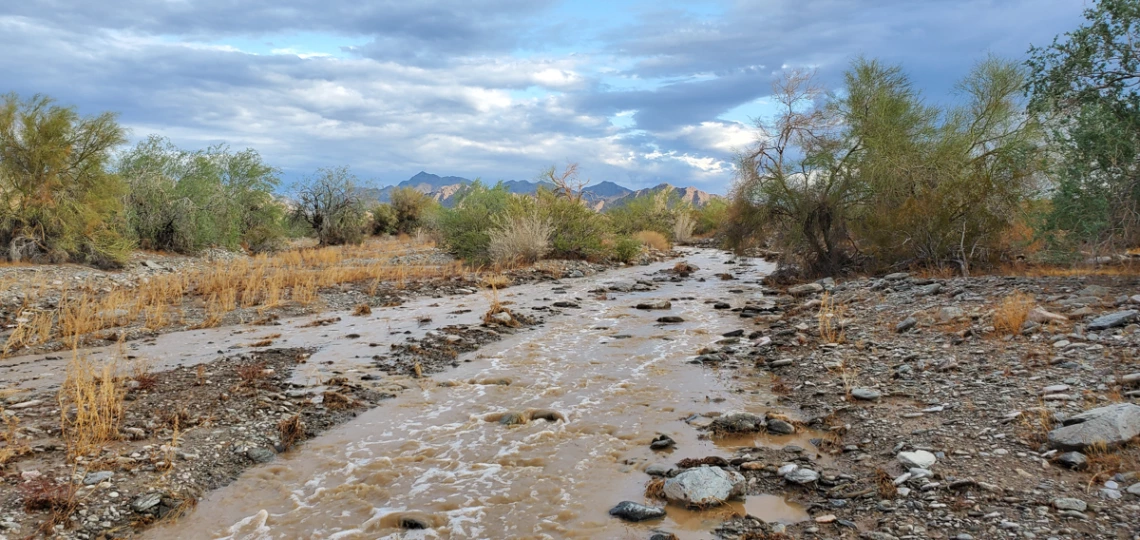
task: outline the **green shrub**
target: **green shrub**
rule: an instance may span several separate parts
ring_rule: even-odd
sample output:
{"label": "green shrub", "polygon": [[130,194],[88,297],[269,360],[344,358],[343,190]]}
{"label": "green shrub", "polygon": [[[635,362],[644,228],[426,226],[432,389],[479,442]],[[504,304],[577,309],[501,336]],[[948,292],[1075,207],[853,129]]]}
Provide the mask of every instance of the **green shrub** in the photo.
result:
{"label": "green shrub", "polygon": [[539,214],[553,225],[554,229],[551,236],[551,257],[565,259],[585,259],[596,260],[605,258],[608,252],[604,242],[610,233],[610,226],[606,217],[595,212],[580,202],[544,188],[540,188],[533,199]]}
{"label": "green shrub", "polygon": [[181,150],[164,138],[153,135],[120,157],[117,169],[131,189],[127,197],[128,221],[140,245],[145,248],[191,253],[213,246],[236,248],[243,244],[254,251],[268,251],[282,246],[285,233],[283,225],[284,206],[275,200],[273,193],[279,182],[275,169],[263,163],[259,154],[250,148],[237,153],[220,144],[200,151]]}
{"label": "green shrub", "polygon": [[396,211],[392,205],[382,203],[372,208],[370,212],[371,216],[371,234],[375,236],[395,234],[398,230],[398,219]]}
{"label": "green shrub", "polygon": [[0,98],[0,240],[12,259],[61,261],[69,258],[101,266],[116,266],[125,262],[133,245],[124,230],[122,199],[126,192],[125,184],[107,169],[113,148],[125,142],[125,133],[110,112],[91,117],[80,117],[74,108],[56,105],[50,98],[37,95],[23,102],[13,93]]}
{"label": "green shrub", "polygon": [[450,253],[465,260],[482,263],[490,260],[488,252],[490,241],[489,231],[495,224],[495,216],[505,215],[511,202],[512,196],[503,184],[499,183],[493,187],[489,187],[477,180],[463,188],[456,196],[457,202],[453,208],[440,210],[437,220],[437,227],[443,244]]}
{"label": "green shrub", "polygon": [[724,199],[718,198],[714,198],[703,206],[695,210],[696,222],[693,232],[693,234],[700,236],[705,236],[719,233],[729,214],[729,203]]}
{"label": "green shrub", "polygon": [[687,204],[683,203],[671,187],[639,196],[607,210],[606,213],[613,224],[614,230],[620,234],[630,235],[642,231],[655,231],[670,239],[675,235],[678,216],[691,211],[691,207]]}
{"label": "green shrub", "polygon": [[615,260],[626,263],[632,263],[641,252],[642,248],[642,243],[637,239],[627,236],[620,236],[614,241],[613,250],[613,256]]}
{"label": "green shrub", "polygon": [[396,220],[396,231],[402,233],[412,233],[422,225],[428,212],[432,211],[438,204],[429,196],[410,187],[394,189],[389,195],[390,205],[394,212]]}

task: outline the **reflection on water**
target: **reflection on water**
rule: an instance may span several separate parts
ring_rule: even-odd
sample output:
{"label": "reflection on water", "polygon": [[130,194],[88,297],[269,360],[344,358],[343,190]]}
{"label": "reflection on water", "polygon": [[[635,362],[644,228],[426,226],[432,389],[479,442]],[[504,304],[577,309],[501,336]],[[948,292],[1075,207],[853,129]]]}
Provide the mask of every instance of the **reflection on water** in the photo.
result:
{"label": "reflection on water", "polygon": [[[789,523],[807,518],[804,510],[774,495],[756,496],[711,511],[698,512],[669,506],[667,518],[648,524],[626,524],[608,515],[608,509],[622,500],[643,501],[647,465],[710,455],[730,456],[734,442],[704,440],[685,418],[733,410],[758,410],[750,400],[770,400],[772,396],[728,393],[714,371],[686,363],[696,350],[715,341],[721,333],[746,326],[732,313],[714,311],[704,300],[725,299],[716,282],[663,283],[658,291],[617,295],[617,300],[597,300],[585,291],[598,285],[597,279],[571,281],[569,295],[583,298],[581,308],[550,319],[546,324],[484,348],[459,368],[422,385],[303,446],[272,464],[249,471],[238,482],[207,497],[190,517],[148,533],[150,538],[588,538],[643,537],[649,529],[669,530],[682,538],[702,538],[725,518],[746,513],[773,522]],[[768,268],[721,265],[724,256],[703,250],[689,258],[703,269],[697,276],[738,269],[754,272],[737,283],[736,303],[759,292],[746,282]],[[662,327],[655,322],[662,312],[633,310],[636,302],[671,299],[680,293],[692,300],[674,300],[670,314],[684,317],[685,323]],[[659,434],[670,435],[679,445],[667,453],[651,451],[648,443]],[[629,269],[605,276],[601,281],[638,278],[646,269]],[[325,358],[340,357],[339,345],[330,344],[318,354]],[[519,305],[537,305],[538,295],[515,294]],[[358,327],[363,341],[384,339],[382,326],[375,337]],[[810,447],[797,435],[779,443]],[[739,445],[756,446],[756,438]]]}

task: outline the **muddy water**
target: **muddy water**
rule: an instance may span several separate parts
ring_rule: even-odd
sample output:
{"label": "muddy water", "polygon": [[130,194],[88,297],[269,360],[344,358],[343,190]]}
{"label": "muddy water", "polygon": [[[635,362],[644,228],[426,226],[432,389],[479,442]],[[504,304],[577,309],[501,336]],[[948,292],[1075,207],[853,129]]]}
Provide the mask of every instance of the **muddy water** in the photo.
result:
{"label": "muddy water", "polygon": [[[419,386],[265,466],[250,470],[233,484],[206,497],[188,518],[150,532],[149,538],[644,538],[651,529],[668,530],[683,538],[708,538],[711,528],[734,513],[748,513],[770,521],[793,522],[807,517],[803,510],[775,495],[755,496],[713,511],[696,512],[670,507],[667,518],[646,524],[628,524],[606,515],[609,508],[623,500],[642,501],[649,463],[672,463],[682,458],[732,454],[732,446],[698,439],[699,431],[684,420],[694,415],[737,410],[764,412],[771,397],[762,387],[747,393],[729,393],[717,372],[686,363],[699,348],[720,339],[720,333],[744,327],[735,313],[713,310],[706,300],[725,299],[737,305],[758,292],[752,283],[769,267],[725,265],[723,255],[703,250],[689,256],[709,282],[663,283],[659,290],[617,295],[616,299],[598,300],[585,291],[616,277],[633,278],[647,271],[642,269],[575,282],[566,295],[551,295],[550,300],[580,298],[581,308],[549,319],[543,327],[529,330],[477,351],[459,369],[421,381]],[[666,312],[633,310],[638,301],[673,299],[671,314],[683,317],[686,323],[662,326],[654,321]],[[495,420],[511,413],[565,418],[565,422],[539,419],[510,427]],[[678,449],[663,453],[649,450],[649,441],[661,432],[679,441]],[[807,444],[804,440],[750,438],[746,444]],[[729,288],[711,275],[723,271],[741,272]],[[337,345],[320,352],[325,358],[339,356]]]}

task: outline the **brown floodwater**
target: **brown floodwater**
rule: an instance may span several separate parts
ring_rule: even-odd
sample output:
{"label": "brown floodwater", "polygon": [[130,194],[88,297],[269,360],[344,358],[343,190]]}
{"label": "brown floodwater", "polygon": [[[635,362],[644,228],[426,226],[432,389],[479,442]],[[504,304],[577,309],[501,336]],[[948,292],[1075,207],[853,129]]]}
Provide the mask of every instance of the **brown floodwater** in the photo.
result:
{"label": "brown floodwater", "polygon": [[[737,305],[760,294],[755,281],[772,268],[759,260],[754,266],[726,265],[727,255],[709,250],[692,250],[688,259],[702,269],[682,284],[664,283],[655,291],[616,294],[616,299],[600,300],[586,292],[606,282],[634,279],[671,264],[625,269],[596,277],[564,281],[568,294],[551,294],[549,285],[506,291],[518,305],[543,305],[559,299],[578,297],[581,306],[461,358],[472,360],[449,372],[413,382],[418,386],[264,466],[253,468],[231,485],[208,495],[187,518],[148,531],[147,538],[318,539],[428,538],[645,538],[650,530],[667,530],[683,538],[708,538],[713,527],[734,514],[749,514],[773,522],[790,523],[806,519],[806,511],[776,494],[755,496],[703,512],[669,506],[666,518],[634,525],[609,516],[608,509],[624,500],[643,502],[649,464],[671,464],[685,457],[728,456],[739,446],[796,444],[807,449],[806,436],[709,441],[686,418],[735,411],[766,412],[775,398],[763,388],[744,393],[730,391],[722,372],[687,363],[701,347],[717,342],[723,332],[748,327],[734,312],[713,310],[706,300],[724,300]],[[369,324],[356,322],[359,341],[321,340],[318,356],[335,362],[329,369],[365,369],[354,357],[361,342],[387,340],[392,314],[386,324],[379,316]],[[678,447],[665,453],[649,450],[649,442],[660,433],[676,439]],[[636,311],[634,303],[672,299],[671,311]],[[446,313],[474,298],[438,299],[436,313]],[[730,288],[712,276],[715,272],[740,271]],[[666,313],[683,317],[684,324],[660,325],[655,320]],[[523,424],[504,425],[499,418],[531,418]],[[290,333],[289,344],[307,342]],[[486,384],[506,378],[511,384]]]}

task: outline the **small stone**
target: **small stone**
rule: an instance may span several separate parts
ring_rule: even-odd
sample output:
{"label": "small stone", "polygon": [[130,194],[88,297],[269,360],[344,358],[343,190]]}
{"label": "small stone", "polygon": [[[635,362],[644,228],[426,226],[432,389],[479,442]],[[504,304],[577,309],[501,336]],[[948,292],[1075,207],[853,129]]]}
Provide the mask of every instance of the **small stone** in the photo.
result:
{"label": "small stone", "polygon": [[251,448],[246,451],[246,456],[253,461],[257,463],[267,463],[273,460],[276,454],[273,450],[266,448],[262,448]]}
{"label": "small stone", "polygon": [[818,523],[831,523],[836,521],[837,517],[832,514],[826,514],[828,515],[819,516],[814,519]]}
{"label": "small stone", "polygon": [[657,318],[658,323],[672,324],[685,322],[683,318],[678,316],[668,316],[664,317]]}
{"label": "small stone", "polygon": [[18,410],[25,409],[37,406],[42,404],[44,400],[31,400],[15,404],[8,407],[9,409],[14,410]]}
{"label": "small stone", "polygon": [[786,481],[802,485],[812,483],[819,479],[819,473],[810,469],[799,468],[785,475],[784,478]]}
{"label": "small stone", "polygon": [[788,294],[795,296],[805,296],[811,294],[822,292],[824,289],[823,285],[816,283],[807,283],[801,285],[793,286],[788,289]]}
{"label": "small stone", "polygon": [[83,480],[84,485],[96,485],[113,477],[114,473],[110,471],[99,471],[97,472],[93,472],[86,475]]}
{"label": "small stone", "polygon": [[1140,497],[1140,483],[1135,483],[1125,490],[1130,494]]}
{"label": "small stone", "polygon": [[1087,504],[1082,500],[1074,498],[1059,498],[1053,500],[1052,503],[1053,507],[1059,510],[1071,510],[1081,512],[1085,511],[1087,508]]}
{"label": "small stone", "polygon": [[664,517],[666,514],[665,509],[660,507],[650,507],[630,501],[624,501],[609,510],[609,514],[628,521],[636,522]]}
{"label": "small stone", "polygon": [[650,443],[650,448],[656,450],[662,450],[674,447],[676,445],[676,441],[666,435],[659,435]]}
{"label": "small stone", "polygon": [[793,434],[797,431],[794,426],[788,422],[778,419],[773,419],[768,421],[767,425],[767,429],[770,433],[779,434]]}
{"label": "small stone", "polygon": [[881,391],[869,388],[855,388],[851,390],[851,396],[859,400],[872,401],[880,399],[882,395]]}
{"label": "small stone", "polygon": [[918,321],[913,317],[908,317],[897,325],[895,329],[896,333],[903,333],[915,327]]}
{"label": "small stone", "polygon": [[922,450],[918,450],[911,452],[900,452],[897,456],[898,460],[905,466],[909,468],[930,469],[936,463],[937,459],[935,455],[929,452]]}
{"label": "small stone", "polygon": [[1079,470],[1087,466],[1088,460],[1087,456],[1079,452],[1072,451],[1060,454],[1056,459],[1057,463],[1069,469]]}
{"label": "small stone", "polygon": [[145,494],[135,499],[132,503],[132,508],[137,512],[144,512],[156,506],[161,502],[162,494],[153,492],[151,493]]}

